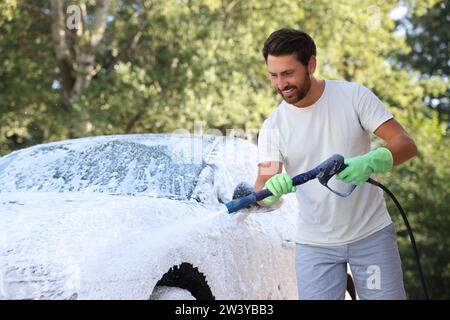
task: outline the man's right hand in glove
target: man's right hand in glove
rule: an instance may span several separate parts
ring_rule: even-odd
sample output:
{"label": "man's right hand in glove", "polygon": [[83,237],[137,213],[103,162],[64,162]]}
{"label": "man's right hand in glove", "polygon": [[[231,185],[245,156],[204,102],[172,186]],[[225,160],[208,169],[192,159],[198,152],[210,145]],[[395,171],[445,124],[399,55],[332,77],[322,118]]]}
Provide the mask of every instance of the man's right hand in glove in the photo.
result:
{"label": "man's right hand in glove", "polygon": [[265,184],[266,189],[270,190],[273,195],[266,198],[261,201],[266,205],[271,205],[275,203],[279,200],[282,195],[296,191],[296,187],[294,186],[291,178],[288,174],[284,173],[280,173],[271,177]]}

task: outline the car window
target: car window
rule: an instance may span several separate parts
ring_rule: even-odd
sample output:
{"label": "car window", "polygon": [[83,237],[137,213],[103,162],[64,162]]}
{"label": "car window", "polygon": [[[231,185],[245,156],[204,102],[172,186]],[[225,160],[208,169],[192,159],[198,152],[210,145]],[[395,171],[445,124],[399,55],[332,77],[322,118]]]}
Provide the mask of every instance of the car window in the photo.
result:
{"label": "car window", "polygon": [[205,165],[203,156],[212,148],[212,139],[194,139],[181,136],[135,135],[126,136],[87,138],[72,140],[64,142],[38,146],[18,151],[0,159],[0,192],[27,191],[58,192],[78,191],[101,192],[126,195],[133,194],[144,194],[164,197],[189,199],[198,181],[201,172]]}

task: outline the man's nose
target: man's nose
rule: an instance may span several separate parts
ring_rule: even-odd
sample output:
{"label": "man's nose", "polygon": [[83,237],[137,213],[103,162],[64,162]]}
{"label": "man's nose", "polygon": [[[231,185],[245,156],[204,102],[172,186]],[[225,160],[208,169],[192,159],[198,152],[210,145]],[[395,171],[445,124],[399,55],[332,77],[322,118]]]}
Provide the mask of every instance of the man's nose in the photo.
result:
{"label": "man's nose", "polygon": [[287,83],[287,81],[282,77],[278,77],[276,80],[276,86],[280,91],[282,90],[286,87]]}

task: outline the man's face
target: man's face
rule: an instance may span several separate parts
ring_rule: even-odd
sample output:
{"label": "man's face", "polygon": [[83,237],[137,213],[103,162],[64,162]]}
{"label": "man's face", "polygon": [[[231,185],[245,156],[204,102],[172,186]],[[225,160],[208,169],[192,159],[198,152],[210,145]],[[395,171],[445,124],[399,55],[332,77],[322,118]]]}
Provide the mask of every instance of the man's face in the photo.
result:
{"label": "man's face", "polygon": [[310,89],[311,85],[311,81],[310,76],[306,67],[296,59],[295,55],[291,54],[292,55],[274,56],[269,55],[267,59],[267,67],[271,80],[272,84],[275,88],[282,96],[286,102],[293,104],[297,103],[305,97]]}

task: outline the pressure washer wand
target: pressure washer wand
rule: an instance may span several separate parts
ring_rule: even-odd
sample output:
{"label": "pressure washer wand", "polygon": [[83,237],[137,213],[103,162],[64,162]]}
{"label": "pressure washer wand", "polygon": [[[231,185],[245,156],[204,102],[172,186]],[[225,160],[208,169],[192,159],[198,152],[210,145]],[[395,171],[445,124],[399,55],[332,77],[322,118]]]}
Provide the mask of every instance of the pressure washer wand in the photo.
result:
{"label": "pressure washer wand", "polygon": [[[292,178],[294,186],[300,185],[317,178],[319,179],[321,183],[325,185],[332,176],[341,171],[346,167],[343,156],[335,154],[314,168],[304,173],[302,173]],[[241,198],[225,203],[229,214],[233,213],[247,207],[272,195],[269,189],[264,189]]]}

